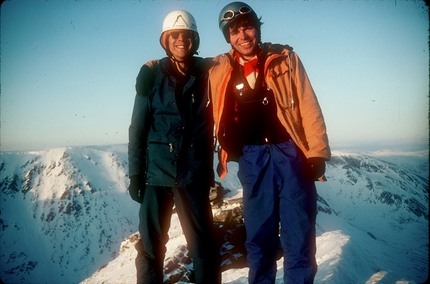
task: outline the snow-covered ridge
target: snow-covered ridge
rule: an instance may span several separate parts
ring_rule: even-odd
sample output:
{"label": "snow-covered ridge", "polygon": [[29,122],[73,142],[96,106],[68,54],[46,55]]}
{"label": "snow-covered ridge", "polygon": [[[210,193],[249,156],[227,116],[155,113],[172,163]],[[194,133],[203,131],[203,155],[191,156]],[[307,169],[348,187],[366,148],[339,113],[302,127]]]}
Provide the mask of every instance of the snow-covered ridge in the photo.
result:
{"label": "snow-covered ridge", "polygon": [[[76,283],[88,278],[87,283],[135,283],[133,235],[137,232],[138,216],[138,204],[132,201],[127,192],[128,181],[127,170],[127,145],[112,146],[59,148],[43,151],[0,153],[0,237],[1,241],[0,266],[0,279],[6,283],[17,282]],[[366,154],[341,151],[334,151],[332,160],[327,165],[327,183],[317,183],[319,196],[317,226],[317,259],[319,267],[315,283],[392,283],[403,280],[407,283],[422,282],[428,277],[428,194],[429,178],[428,153],[390,153],[386,151]],[[167,259],[186,243],[175,214],[172,221]],[[231,190],[225,199],[236,199],[241,196],[241,187],[236,177],[237,164],[229,163],[230,172],[221,185]],[[223,271],[223,283],[247,283],[247,268]],[[277,283],[282,283],[282,258],[278,263]],[[227,203],[224,209],[233,206]]]}
{"label": "snow-covered ridge", "polygon": [[89,275],[117,255],[121,241],[135,231],[137,222],[136,213],[138,205],[131,202],[126,193],[128,183],[125,151],[124,147],[109,149],[82,147],[80,148],[61,148],[43,151],[24,153],[2,153],[1,158],[1,245],[2,249],[1,258],[2,280],[6,282],[44,282],[57,283],[76,282]]}

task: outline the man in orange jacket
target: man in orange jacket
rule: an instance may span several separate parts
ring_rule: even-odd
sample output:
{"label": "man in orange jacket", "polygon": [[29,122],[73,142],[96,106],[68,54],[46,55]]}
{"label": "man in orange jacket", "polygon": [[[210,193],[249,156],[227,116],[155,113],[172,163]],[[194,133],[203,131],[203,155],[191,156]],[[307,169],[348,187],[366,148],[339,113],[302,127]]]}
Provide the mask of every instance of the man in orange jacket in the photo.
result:
{"label": "man in orange jacket", "polygon": [[316,217],[316,191],[314,180],[325,180],[325,163],[331,156],[325,124],[321,109],[301,61],[291,47],[261,42],[261,22],[252,8],[243,2],[233,2],[222,8],[219,17],[219,26],[227,42],[231,44],[230,52],[216,57],[209,76],[210,96],[213,106],[216,137],[220,143],[218,173],[222,179],[227,172],[227,161],[239,161],[239,178],[243,186],[244,216],[247,237],[246,244],[249,269],[249,283],[274,283],[276,274],[276,256],[280,240],[284,253],[284,283],[312,283],[317,269],[315,257],[316,249],[315,221]]}

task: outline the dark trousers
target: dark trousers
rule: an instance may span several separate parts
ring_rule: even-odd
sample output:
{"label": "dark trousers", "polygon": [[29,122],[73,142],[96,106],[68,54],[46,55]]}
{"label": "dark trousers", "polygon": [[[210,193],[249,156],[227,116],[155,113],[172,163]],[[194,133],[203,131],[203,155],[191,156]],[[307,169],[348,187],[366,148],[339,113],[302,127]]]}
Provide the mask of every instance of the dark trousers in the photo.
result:
{"label": "dark trousers", "polygon": [[244,219],[247,236],[246,245],[248,255],[249,275],[248,283],[275,283],[276,273],[276,256],[280,243],[284,252],[284,283],[312,283],[317,269],[315,257],[316,249],[316,235],[315,231],[316,211],[316,189],[313,181],[305,179],[303,173],[305,157],[291,140],[285,143],[261,145],[245,145],[243,149],[243,155],[240,159],[238,176],[243,186],[244,206]]}
{"label": "dark trousers", "polygon": [[138,253],[136,258],[137,278],[137,283],[149,283],[159,284],[163,283],[163,267],[166,250],[166,244],[169,240],[168,233],[174,203],[187,242],[189,253],[193,260],[195,276],[195,283],[219,283],[220,279],[218,257],[218,250],[213,233],[213,223],[211,207],[209,201],[209,186],[203,186],[191,185],[186,188],[157,187],[147,186],[140,209],[139,215],[140,219],[139,230],[142,240],[142,245],[137,247]]}

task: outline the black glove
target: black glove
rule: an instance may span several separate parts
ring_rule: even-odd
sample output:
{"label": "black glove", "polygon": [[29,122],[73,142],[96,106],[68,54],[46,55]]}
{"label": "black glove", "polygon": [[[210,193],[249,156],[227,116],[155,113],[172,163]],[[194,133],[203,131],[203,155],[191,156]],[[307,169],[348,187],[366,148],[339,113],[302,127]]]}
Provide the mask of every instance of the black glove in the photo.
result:
{"label": "black glove", "polygon": [[307,169],[306,176],[310,179],[314,181],[320,180],[321,181],[326,181],[325,177],[324,175],[326,166],[325,163],[325,159],[323,158],[316,157],[312,157],[307,159]]}
{"label": "black glove", "polygon": [[145,183],[141,181],[141,179],[139,175],[135,175],[130,177],[130,182],[129,191],[131,198],[135,201],[139,203],[142,203],[145,189]]}

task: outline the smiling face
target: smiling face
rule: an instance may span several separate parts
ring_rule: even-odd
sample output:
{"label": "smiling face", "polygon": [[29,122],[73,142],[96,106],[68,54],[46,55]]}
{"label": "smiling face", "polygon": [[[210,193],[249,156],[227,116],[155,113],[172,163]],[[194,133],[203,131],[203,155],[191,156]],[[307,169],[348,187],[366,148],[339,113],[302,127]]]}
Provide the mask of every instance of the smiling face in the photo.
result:
{"label": "smiling face", "polygon": [[189,31],[185,30],[170,30],[168,36],[168,48],[171,53],[175,58],[176,60],[180,61],[184,61],[193,55],[192,49],[193,47],[193,40],[191,40],[193,33]]}
{"label": "smiling face", "polygon": [[246,60],[250,60],[257,54],[258,50],[258,34],[257,29],[250,25],[244,25],[246,26],[232,27],[229,28],[229,35],[230,43],[235,50],[240,53],[242,57]]}

